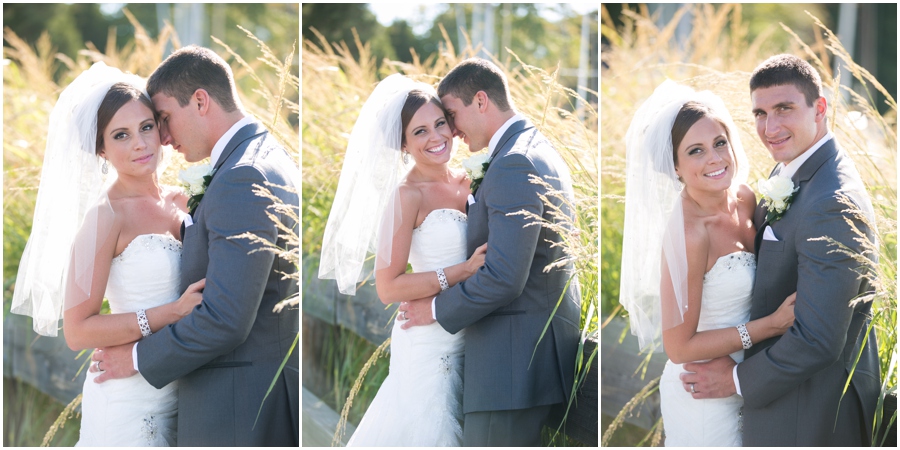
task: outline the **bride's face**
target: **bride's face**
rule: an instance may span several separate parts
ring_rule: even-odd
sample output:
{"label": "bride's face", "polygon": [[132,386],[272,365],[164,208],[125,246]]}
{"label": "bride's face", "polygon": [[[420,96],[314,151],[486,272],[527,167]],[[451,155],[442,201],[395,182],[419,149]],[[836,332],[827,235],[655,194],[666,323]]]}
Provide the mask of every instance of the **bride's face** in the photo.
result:
{"label": "bride's face", "polygon": [[453,148],[453,133],[442,109],[430,102],[426,102],[412,117],[405,131],[406,143],[402,149],[409,152],[417,164],[445,164],[449,161]]}
{"label": "bride's face", "polygon": [[686,187],[705,190],[724,190],[729,188],[733,177],[734,167],[731,147],[724,127],[718,122],[708,117],[702,117],[688,130],[681,142],[677,151],[676,173],[680,176]]}
{"label": "bride's face", "polygon": [[102,154],[116,170],[120,176],[125,175],[140,176],[154,173],[159,162],[160,150],[160,138],[153,112],[139,101],[133,100],[127,103],[116,112],[104,131],[104,141]]}

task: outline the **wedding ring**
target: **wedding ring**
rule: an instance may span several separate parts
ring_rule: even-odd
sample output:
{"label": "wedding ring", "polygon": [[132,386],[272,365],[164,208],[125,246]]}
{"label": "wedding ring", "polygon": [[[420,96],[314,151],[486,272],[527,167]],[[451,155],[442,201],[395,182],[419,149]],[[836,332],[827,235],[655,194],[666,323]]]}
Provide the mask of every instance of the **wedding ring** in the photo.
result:
{"label": "wedding ring", "polygon": [[100,365],[102,362],[103,361],[98,361],[97,366],[97,370],[99,371],[103,371],[100,366]]}
{"label": "wedding ring", "polygon": [[401,312],[402,316],[402,320],[408,320],[406,315],[406,311],[403,311]]}
{"label": "wedding ring", "polygon": [[695,384],[693,383],[689,383],[690,385],[690,389],[692,394],[696,394],[695,388]]}

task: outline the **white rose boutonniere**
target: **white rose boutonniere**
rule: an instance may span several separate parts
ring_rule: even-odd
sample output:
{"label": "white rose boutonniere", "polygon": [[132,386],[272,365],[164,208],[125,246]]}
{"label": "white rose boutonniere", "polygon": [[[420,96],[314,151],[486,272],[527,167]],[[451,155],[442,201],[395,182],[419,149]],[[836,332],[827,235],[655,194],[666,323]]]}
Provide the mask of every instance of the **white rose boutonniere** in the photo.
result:
{"label": "white rose boutonniere", "polygon": [[799,188],[794,186],[793,181],[789,178],[781,175],[777,175],[765,180],[758,180],[758,189],[765,202],[765,206],[768,210],[766,218],[768,222],[773,223],[781,218],[789,208],[793,200],[794,195]]}
{"label": "white rose boutonniere", "polygon": [[476,192],[482,181],[490,163],[491,158],[487,153],[473,155],[473,156],[464,160],[462,164],[467,174],[471,180],[470,187],[473,194]]}
{"label": "white rose boutonniere", "polygon": [[192,166],[180,171],[178,177],[185,189],[186,194],[190,196],[187,205],[192,214],[201,200],[209,184],[214,173],[210,164],[205,163],[200,165]]}

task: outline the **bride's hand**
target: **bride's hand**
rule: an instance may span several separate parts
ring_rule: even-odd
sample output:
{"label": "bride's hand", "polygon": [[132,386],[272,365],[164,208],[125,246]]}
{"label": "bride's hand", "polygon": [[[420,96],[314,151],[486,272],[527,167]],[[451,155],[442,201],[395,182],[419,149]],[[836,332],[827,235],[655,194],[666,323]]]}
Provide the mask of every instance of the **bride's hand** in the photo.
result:
{"label": "bride's hand", "polygon": [[467,273],[466,280],[470,277],[475,274],[480,267],[484,265],[487,248],[487,242],[476,249],[471,257],[466,261],[466,265]]}
{"label": "bride's hand", "polygon": [[188,286],[188,287],[184,293],[176,302],[177,305],[176,312],[180,318],[187,316],[195,307],[201,303],[203,294],[202,293],[206,282],[205,278]]}
{"label": "bride's hand", "polygon": [[772,325],[778,330],[777,335],[782,335],[792,326],[795,318],[794,314],[794,310],[797,294],[795,291],[794,293],[787,297],[783,303],[779,307],[771,316],[772,320]]}

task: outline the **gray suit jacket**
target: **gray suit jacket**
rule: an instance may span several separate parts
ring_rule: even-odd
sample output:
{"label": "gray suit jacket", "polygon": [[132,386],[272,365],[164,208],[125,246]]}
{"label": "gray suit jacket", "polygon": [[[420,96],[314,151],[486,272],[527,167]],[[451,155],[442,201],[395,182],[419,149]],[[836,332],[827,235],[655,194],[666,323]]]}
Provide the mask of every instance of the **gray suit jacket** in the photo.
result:
{"label": "gray suit jacket", "polygon": [[[255,195],[251,184],[271,183],[292,186],[298,170],[296,164],[260,124],[252,123],[241,128],[228,144],[216,165],[217,169],[202,200],[193,215],[194,224],[186,228],[183,234],[182,272],[181,289],[205,277],[207,281],[202,302],[190,315],[142,340],[138,346],[138,362],[141,373],[153,386],[160,387],[179,379],[178,444],[182,446],[299,446],[299,385],[298,352],[294,351],[263,406],[254,428],[254,422],[268,388],[299,330],[299,314],[297,310],[272,311],[273,305],[299,291],[296,281],[282,280],[281,272],[291,273],[297,270],[295,266],[265,251],[249,253],[259,246],[244,239],[228,239],[243,232],[252,232],[274,243],[278,234],[275,225],[265,214],[272,201]],[[278,188],[268,188],[286,204],[299,204],[298,195]],[[297,231],[299,224],[280,214],[281,223]],[[283,249],[287,244],[279,238],[276,243]]]}
{"label": "gray suit jacket", "polygon": [[[738,366],[738,375],[744,399],[743,420],[743,445],[748,446],[791,446],[868,445],[875,407],[880,390],[879,362],[874,332],[870,333],[846,395],[840,400],[844,385],[869,325],[871,303],[861,303],[851,309],[848,302],[871,288],[854,270],[860,265],[846,255],[836,252],[826,242],[808,240],[826,235],[857,251],[861,248],[845,219],[850,219],[872,240],[874,231],[844,211],[849,207],[837,201],[837,194],[846,194],[858,207],[871,210],[871,203],[854,164],[832,139],[826,143],[802,165],[792,179],[799,189],[789,210],[775,223],[765,222],[766,209],[758,205],[754,221],[758,229],[756,241],[758,267],[752,301],[751,320],[773,313],[787,296],[796,291],[795,322],[785,335],[754,344],[746,353],[746,360]],[[770,225],[778,241],[762,240],[766,225]]]}
{"label": "gray suit jacket", "polygon": [[[564,289],[574,271],[572,263],[544,274],[544,266],[564,257],[562,249],[551,247],[551,242],[561,241],[559,234],[540,226],[524,226],[534,220],[508,214],[525,209],[547,220],[552,220],[550,212],[538,196],[546,189],[529,182],[529,174],[540,177],[572,198],[571,180],[566,164],[542,134],[524,120],[513,124],[502,136],[483,180],[468,211],[467,242],[469,256],[480,244],[489,243],[485,263],[471,278],[438,295],[435,306],[437,320],[450,334],[466,329],[463,407],[465,412],[509,410],[559,403],[567,400],[573,386],[575,357],[579,338],[580,294],[576,281]],[[559,306],[549,327],[538,345],[539,336],[558,301]],[[559,205],[571,216],[565,205]]]}

